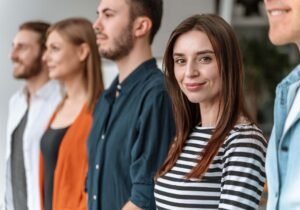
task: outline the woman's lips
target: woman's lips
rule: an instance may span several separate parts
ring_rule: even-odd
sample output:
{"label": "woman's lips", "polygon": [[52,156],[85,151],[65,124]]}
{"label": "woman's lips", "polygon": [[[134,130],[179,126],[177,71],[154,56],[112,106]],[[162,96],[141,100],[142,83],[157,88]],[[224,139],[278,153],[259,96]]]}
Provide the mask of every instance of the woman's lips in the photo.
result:
{"label": "woman's lips", "polygon": [[189,91],[197,91],[203,88],[203,86],[207,83],[205,82],[198,82],[196,83],[184,83],[185,88]]}

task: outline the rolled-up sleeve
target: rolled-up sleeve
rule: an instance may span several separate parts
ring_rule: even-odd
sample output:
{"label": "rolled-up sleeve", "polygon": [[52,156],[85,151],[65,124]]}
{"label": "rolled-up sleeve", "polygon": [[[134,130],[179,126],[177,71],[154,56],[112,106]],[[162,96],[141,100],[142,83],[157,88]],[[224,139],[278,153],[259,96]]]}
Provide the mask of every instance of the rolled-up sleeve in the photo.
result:
{"label": "rolled-up sleeve", "polygon": [[170,143],[175,134],[175,126],[172,113],[171,103],[166,91],[157,92],[153,91],[145,97],[147,97],[143,106],[143,108],[138,121],[136,130],[137,134],[136,140],[131,152],[131,157],[130,174],[133,185],[131,191],[130,201],[142,209],[150,210],[155,209],[155,203],[153,191],[154,189],[154,177],[157,171],[164,161],[168,152]]}

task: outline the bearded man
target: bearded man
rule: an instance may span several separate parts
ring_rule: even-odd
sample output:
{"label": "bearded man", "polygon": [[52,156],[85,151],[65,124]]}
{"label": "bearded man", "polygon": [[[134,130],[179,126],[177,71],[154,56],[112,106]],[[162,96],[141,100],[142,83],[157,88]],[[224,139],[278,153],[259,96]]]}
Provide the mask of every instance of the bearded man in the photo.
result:
{"label": "bearded man", "polygon": [[169,144],[175,133],[175,126],[172,113],[171,103],[164,84],[163,75],[152,55],[151,44],[161,24],[162,12],[162,0],[101,0],[97,11],[98,17],[94,25],[97,37],[97,42],[101,56],[114,61],[117,65],[119,73],[108,89],[103,94],[95,108],[93,127],[88,142],[89,171],[87,180],[88,202],[89,210],[137,210],[141,209],[150,210],[155,210],[154,189],[154,175],[163,162],[169,149]]}
{"label": "bearded man", "polygon": [[61,99],[61,93],[60,86],[56,81],[49,81],[47,67],[42,61],[42,57],[45,50],[46,34],[49,24],[44,22],[36,21],[31,21],[21,24],[12,44],[11,58],[13,65],[13,74],[14,78],[26,81],[24,86],[11,97],[9,104],[9,108],[7,128],[7,136],[5,161],[6,165],[5,174],[5,184],[4,209],[9,210],[40,210],[39,176],[38,172],[40,145],[40,140],[47,126],[50,117]]}

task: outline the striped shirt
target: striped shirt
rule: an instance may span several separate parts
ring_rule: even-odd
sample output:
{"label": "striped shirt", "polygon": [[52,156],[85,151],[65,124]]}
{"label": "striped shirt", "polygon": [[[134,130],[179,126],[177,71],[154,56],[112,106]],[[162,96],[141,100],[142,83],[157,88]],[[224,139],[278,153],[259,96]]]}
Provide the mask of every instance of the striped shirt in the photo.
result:
{"label": "striped shirt", "polygon": [[200,154],[207,144],[213,132],[213,128],[202,127],[196,126],[193,130],[185,144],[183,150],[176,163],[170,171],[164,175],[158,178],[155,187],[155,193],[156,205],[158,210],[198,210],[202,209],[209,210],[221,210],[258,209],[258,207],[265,180],[265,170],[264,166],[266,149],[267,143],[260,130],[253,124],[236,125],[224,142],[208,169],[201,179],[193,178],[188,180],[186,176],[197,163]]}

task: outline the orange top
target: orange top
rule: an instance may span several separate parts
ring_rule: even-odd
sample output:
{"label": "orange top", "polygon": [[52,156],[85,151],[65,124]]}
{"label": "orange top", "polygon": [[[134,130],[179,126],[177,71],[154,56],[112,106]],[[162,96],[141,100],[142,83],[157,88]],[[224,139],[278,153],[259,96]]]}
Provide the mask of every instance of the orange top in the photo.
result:
{"label": "orange top", "polygon": [[[88,169],[87,152],[87,143],[86,143],[92,124],[92,113],[87,111],[87,107],[85,105],[76,119],[66,132],[60,144],[56,166],[54,174],[54,178],[52,210],[87,210],[87,195],[85,191],[85,181]],[[42,210],[44,208],[44,164],[42,155],[40,154],[40,179],[41,201]],[[50,124],[54,120],[56,113],[54,113],[49,123]]]}

